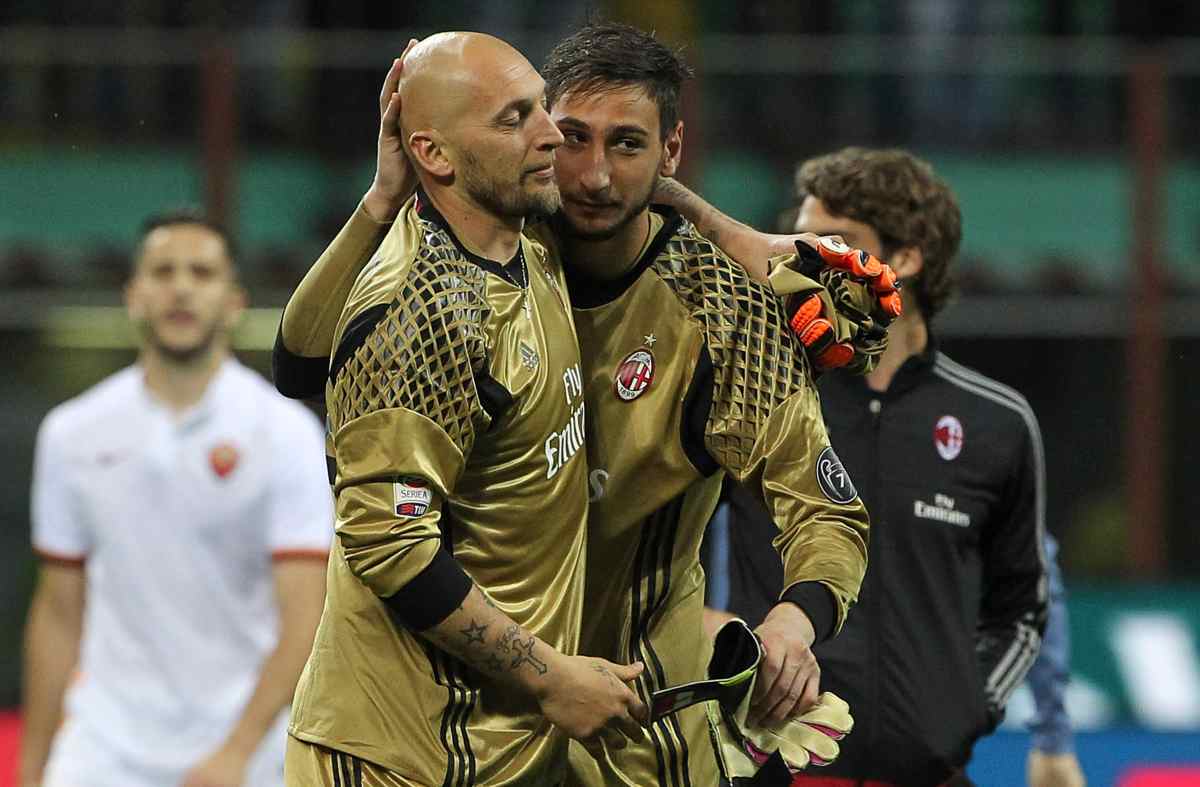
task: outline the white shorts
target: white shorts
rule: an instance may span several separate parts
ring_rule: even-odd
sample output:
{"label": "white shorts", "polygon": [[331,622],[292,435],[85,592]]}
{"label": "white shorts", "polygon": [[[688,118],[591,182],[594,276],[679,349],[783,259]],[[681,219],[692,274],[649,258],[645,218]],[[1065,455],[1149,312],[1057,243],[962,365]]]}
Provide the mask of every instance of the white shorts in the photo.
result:
{"label": "white shorts", "polygon": [[[128,753],[116,750],[78,724],[68,721],[55,737],[41,787],[176,787],[181,784],[189,769],[210,752],[198,751],[193,762],[180,764],[176,767],[168,769],[138,761]],[[283,787],[283,766],[286,743],[286,724],[276,723],[272,728],[249,763],[244,780],[245,787]]]}

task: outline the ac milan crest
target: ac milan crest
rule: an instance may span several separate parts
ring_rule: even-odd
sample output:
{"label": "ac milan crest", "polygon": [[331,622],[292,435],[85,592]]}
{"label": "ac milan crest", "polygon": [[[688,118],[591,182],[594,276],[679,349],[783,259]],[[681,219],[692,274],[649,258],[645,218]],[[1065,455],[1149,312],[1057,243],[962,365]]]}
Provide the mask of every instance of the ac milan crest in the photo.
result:
{"label": "ac milan crest", "polygon": [[240,458],[239,452],[234,444],[230,442],[222,442],[213,447],[208,455],[211,468],[218,477],[223,479],[230,475],[235,468]]}
{"label": "ac milan crest", "polygon": [[629,354],[619,365],[615,378],[615,392],[618,398],[627,402],[632,401],[644,393],[652,383],[654,371],[654,359],[652,353],[645,349],[639,349]]}
{"label": "ac milan crest", "polygon": [[964,431],[961,422],[955,417],[951,415],[944,415],[937,421],[934,432],[934,441],[938,454],[946,461],[954,460],[960,454],[963,445]]}

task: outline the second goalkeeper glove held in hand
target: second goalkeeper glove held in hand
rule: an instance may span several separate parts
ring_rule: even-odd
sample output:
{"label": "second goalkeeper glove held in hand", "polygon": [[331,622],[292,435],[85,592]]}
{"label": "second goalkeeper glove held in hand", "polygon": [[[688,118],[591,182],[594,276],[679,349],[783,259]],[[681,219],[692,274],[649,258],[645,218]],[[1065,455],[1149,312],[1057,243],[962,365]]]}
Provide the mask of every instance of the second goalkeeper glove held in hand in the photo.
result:
{"label": "second goalkeeper glove held in hand", "polygon": [[657,692],[652,703],[655,715],[671,712],[695,701],[708,700],[706,709],[722,772],[728,780],[752,779],[776,751],[791,773],[809,766],[827,764],[839,755],[838,741],[852,730],[853,722],[847,703],[831,693],[821,693],[816,704],[805,713],[774,728],[756,727],[746,723],[762,651],[761,642],[743,620],[735,619],[725,624],[717,633],[708,672],[709,680]]}

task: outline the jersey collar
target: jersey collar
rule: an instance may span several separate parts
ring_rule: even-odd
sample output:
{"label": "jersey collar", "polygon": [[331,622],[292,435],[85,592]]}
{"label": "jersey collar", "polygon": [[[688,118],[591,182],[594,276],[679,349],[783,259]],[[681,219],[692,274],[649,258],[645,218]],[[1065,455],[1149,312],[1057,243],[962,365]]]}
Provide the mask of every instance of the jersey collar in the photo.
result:
{"label": "jersey collar", "polygon": [[598,279],[573,268],[569,259],[563,259],[563,267],[573,308],[592,308],[602,306],[615,300],[627,291],[656,259],[665,246],[678,231],[684,219],[671,207],[660,205],[653,205],[649,208],[663,217],[663,225],[647,246],[635,264],[623,275],[616,279]]}
{"label": "jersey collar", "polygon": [[524,289],[528,283],[528,276],[523,247],[523,240],[519,240],[517,251],[506,264],[479,255],[466,248],[446,219],[434,205],[422,188],[417,188],[415,208],[419,217],[436,225],[445,232],[462,255],[468,260],[488,272],[498,276],[519,289]]}

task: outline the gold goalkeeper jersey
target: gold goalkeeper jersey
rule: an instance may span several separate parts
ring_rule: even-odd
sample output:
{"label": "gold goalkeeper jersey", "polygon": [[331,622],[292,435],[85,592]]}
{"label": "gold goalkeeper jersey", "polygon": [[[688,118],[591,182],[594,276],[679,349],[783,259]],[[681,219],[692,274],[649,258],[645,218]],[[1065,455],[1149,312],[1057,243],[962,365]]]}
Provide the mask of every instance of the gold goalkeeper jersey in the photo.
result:
{"label": "gold goalkeeper jersey", "polygon": [[296,690],[290,734],[383,766],[407,783],[426,785],[552,785],[562,780],[567,740],[539,714],[535,702],[469,669],[396,621],[387,600],[401,592],[447,550],[501,611],[563,653],[576,654],[580,628],[587,494],[582,373],[561,269],[538,243],[523,237],[518,257],[504,265],[477,257],[464,249],[427,199],[419,194],[402,212],[355,283],[337,327],[326,397],[336,468],[336,539],[328,570],[326,603],[313,651]]}
{"label": "gold goalkeeper jersey", "polygon": [[[866,565],[867,514],[832,452],[808,364],[776,298],[674,212],[652,213],[651,239],[638,262],[618,281],[591,280],[566,267],[581,351],[588,408],[588,458],[591,494],[582,652],[620,662],[642,661],[646,668],[638,683],[644,700],[656,689],[704,678],[711,647],[702,630],[704,575],[699,558],[702,535],[717,503],[723,471],[760,492],[780,531],[774,542],[785,566],[786,588],[817,581],[829,591],[838,627],[856,596]],[[714,785],[718,778],[703,710],[695,705],[653,725],[649,744],[608,751],[602,775],[579,749],[571,751],[575,782],[609,784]]]}

